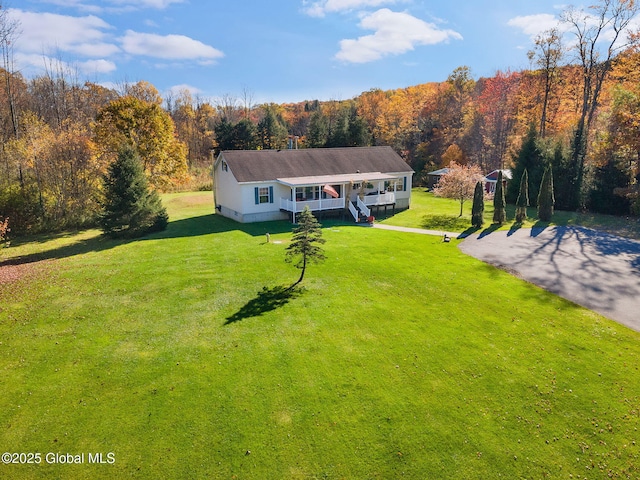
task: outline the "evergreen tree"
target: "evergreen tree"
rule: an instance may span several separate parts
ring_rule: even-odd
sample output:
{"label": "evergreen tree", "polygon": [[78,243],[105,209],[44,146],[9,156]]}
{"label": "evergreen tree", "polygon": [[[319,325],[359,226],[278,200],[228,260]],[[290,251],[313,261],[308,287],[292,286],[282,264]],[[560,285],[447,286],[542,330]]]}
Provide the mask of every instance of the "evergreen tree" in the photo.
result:
{"label": "evergreen tree", "polygon": [[553,181],[554,187],[554,199],[555,207],[561,210],[572,210],[571,200],[574,187],[574,169],[569,156],[561,141],[558,141],[555,146],[551,161],[551,165],[554,179]]}
{"label": "evergreen tree", "polygon": [[320,109],[316,109],[310,116],[309,124],[306,142],[309,148],[318,148],[326,146],[328,139],[328,120],[322,113]]}
{"label": "evergreen tree", "polygon": [[295,262],[294,267],[301,269],[301,274],[299,278],[292,286],[292,287],[298,284],[302,281],[305,274],[306,268],[309,263],[319,263],[325,259],[323,249],[317,244],[324,244],[325,240],[322,236],[321,226],[307,205],[298,216],[298,225],[293,231],[293,235],[292,240],[286,250],[285,261],[289,263]]}
{"label": "evergreen tree", "polygon": [[156,191],[150,189],[138,155],[129,145],[121,148],[117,158],[109,167],[107,173],[103,179],[104,192],[103,211],[100,217],[100,225],[105,234],[115,237],[138,237],[150,232],[164,230],[168,222],[168,216]]}
{"label": "evergreen tree", "polygon": [[269,105],[264,107],[265,113],[264,117],[260,121],[257,126],[258,136],[262,149],[277,149],[286,147],[288,132],[280,115],[275,112],[273,106]]}
{"label": "evergreen tree", "polygon": [[[530,198],[537,199],[538,191],[545,165],[545,158],[543,153],[539,146],[537,127],[532,124],[517,156],[514,160],[514,166],[512,170],[512,179],[520,179],[526,169],[531,186],[530,193]],[[515,204],[520,192],[518,183],[511,181],[507,186],[507,190],[505,196],[508,203]]]}
{"label": "evergreen tree", "polygon": [[484,221],[483,214],[484,216],[484,198],[483,185],[481,181],[477,182],[475,187],[472,208],[472,226],[476,228],[482,228]]}
{"label": "evergreen tree", "polygon": [[348,146],[367,146],[371,145],[371,136],[365,119],[357,114],[357,108],[353,105],[349,115],[348,138]]}
{"label": "evergreen tree", "polygon": [[496,186],[493,203],[494,206],[493,223],[500,225],[504,224],[506,221],[506,203],[503,182],[503,176],[502,171],[499,171]]}
{"label": "evergreen tree", "polygon": [[629,199],[623,196],[617,195],[613,192],[618,188],[623,188],[628,186],[630,182],[629,174],[620,167],[620,162],[616,159],[614,155],[610,155],[603,165],[595,167],[593,185],[590,191],[589,198],[589,211],[614,215],[625,215],[629,213],[630,209],[630,203]]}
{"label": "evergreen tree", "polygon": [[349,115],[346,109],[342,108],[338,113],[334,123],[329,129],[328,138],[326,144],[327,147],[344,147],[349,146]]}
{"label": "evergreen tree", "polygon": [[527,217],[527,208],[529,205],[528,180],[528,173],[526,168],[522,174],[520,183],[519,192],[516,203],[516,215],[515,219],[517,223],[522,223]]}
{"label": "evergreen tree", "polygon": [[553,178],[552,169],[550,166],[545,169],[541,183],[537,202],[538,206],[538,218],[544,222],[550,222],[553,215],[555,198],[554,197]]}

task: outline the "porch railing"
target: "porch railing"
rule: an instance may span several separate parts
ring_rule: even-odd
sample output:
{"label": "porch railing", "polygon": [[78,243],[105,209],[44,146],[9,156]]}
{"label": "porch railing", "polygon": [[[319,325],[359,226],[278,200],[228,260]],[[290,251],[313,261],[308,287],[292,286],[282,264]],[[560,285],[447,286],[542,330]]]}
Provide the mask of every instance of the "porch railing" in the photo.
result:
{"label": "porch railing", "polygon": [[348,207],[350,212],[354,218],[354,219],[357,223],[359,220],[359,215],[357,210],[351,201],[348,202]]}
{"label": "porch railing", "polygon": [[360,210],[366,217],[370,217],[371,216],[371,212],[370,210],[358,195],[357,200],[357,205]]}
{"label": "porch railing", "polygon": [[375,195],[365,195],[364,200],[364,204],[369,206],[372,205],[380,205],[391,204],[395,203],[395,192],[387,192],[387,193]]}
{"label": "porch railing", "polygon": [[302,211],[307,205],[311,211],[336,209],[345,207],[345,198],[335,198],[306,201],[293,201],[282,197],[280,208],[287,211],[296,213]]}

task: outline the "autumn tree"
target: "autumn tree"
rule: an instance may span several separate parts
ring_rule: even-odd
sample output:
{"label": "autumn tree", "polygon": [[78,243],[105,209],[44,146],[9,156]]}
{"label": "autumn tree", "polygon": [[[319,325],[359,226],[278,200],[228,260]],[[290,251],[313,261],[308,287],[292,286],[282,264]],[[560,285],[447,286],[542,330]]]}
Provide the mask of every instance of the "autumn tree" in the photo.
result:
{"label": "autumn tree", "polygon": [[515,221],[518,223],[522,223],[527,217],[527,208],[529,205],[529,184],[528,173],[526,169],[522,172],[519,189],[519,193],[516,202],[516,210]]}
{"label": "autumn tree", "polygon": [[18,104],[16,97],[16,80],[20,79],[20,75],[16,75],[13,46],[19,33],[19,23],[11,18],[8,14],[8,10],[0,3],[0,52],[2,55],[2,67],[3,81],[9,113],[10,122],[13,130],[14,137],[18,136],[19,121]]}
{"label": "autumn tree", "polygon": [[493,221],[494,224],[503,225],[506,221],[506,203],[504,191],[503,178],[503,173],[501,169],[498,174],[494,196],[493,204],[494,208]]}
{"label": "autumn tree", "polygon": [[433,191],[436,196],[455,199],[459,201],[460,205],[460,211],[459,218],[463,213],[463,206],[466,201],[472,199],[474,194],[474,190],[477,183],[484,178],[480,169],[477,165],[459,165],[454,162],[449,165],[449,171],[441,176],[439,181]]}
{"label": "autumn tree", "polygon": [[187,172],[186,149],[184,144],[177,139],[173,122],[168,113],[161,108],[162,99],[158,98],[153,101],[145,100],[154,97],[142,86],[135,96],[129,95],[116,99],[101,109],[96,118],[95,131],[95,141],[100,156],[112,161],[118,156],[121,145],[126,144],[131,145],[139,155],[150,183],[154,188],[165,189],[185,180]]}
{"label": "autumn tree", "polygon": [[474,190],[474,194],[472,208],[472,226],[476,228],[481,228],[484,223],[484,199],[483,182],[477,182]]}
{"label": "autumn tree", "polygon": [[105,234],[114,237],[126,237],[130,238],[139,237],[151,232],[164,230],[168,222],[168,216],[156,191],[150,188],[139,157],[136,151],[131,146],[123,145],[115,162],[110,165],[107,174],[103,177],[104,189],[103,211],[100,217],[100,225]]}
{"label": "autumn tree", "polygon": [[302,282],[308,264],[321,262],[325,259],[324,250],[319,246],[327,241],[322,237],[321,226],[307,205],[302,212],[298,215],[298,225],[293,231],[293,236],[291,242],[286,249],[285,260],[288,263],[293,263],[295,267],[301,270],[300,278],[292,285],[292,287]]}
{"label": "autumn tree", "polygon": [[572,163],[574,183],[570,204],[575,208],[584,206],[585,197],[584,186],[585,163],[588,147],[588,137],[599,102],[603,84],[612,66],[612,61],[616,54],[627,47],[629,43],[619,40],[627,31],[630,24],[640,9],[640,3],[633,0],[600,0],[596,5],[589,7],[590,13],[572,6],[563,12],[562,21],[570,26],[576,38],[574,50],[578,57],[582,74],[582,96],[580,104],[580,112],[572,142]]}
{"label": "autumn tree", "polygon": [[441,166],[446,167],[452,163],[460,165],[464,165],[468,163],[468,159],[465,155],[461,148],[455,144],[450,145],[442,156]]}
{"label": "autumn tree", "polygon": [[543,139],[546,135],[548,119],[548,112],[551,98],[555,88],[559,81],[559,76],[558,72],[564,53],[564,49],[562,43],[562,37],[557,27],[545,31],[537,36],[535,40],[535,49],[529,52],[529,58],[535,61],[540,70],[543,95],[542,96],[542,108],[540,116],[539,128],[538,133]]}
{"label": "autumn tree", "polygon": [[485,168],[498,169],[504,169],[511,138],[511,134],[516,122],[516,118],[514,106],[515,96],[520,80],[521,74],[514,72],[499,72],[493,77],[484,80],[482,92],[478,99],[478,107],[482,117],[482,133],[484,148],[488,151],[489,163],[485,164]]}
{"label": "autumn tree", "polygon": [[9,218],[4,218],[0,217],[0,245],[4,243],[7,239],[8,233],[10,231],[9,224]]}

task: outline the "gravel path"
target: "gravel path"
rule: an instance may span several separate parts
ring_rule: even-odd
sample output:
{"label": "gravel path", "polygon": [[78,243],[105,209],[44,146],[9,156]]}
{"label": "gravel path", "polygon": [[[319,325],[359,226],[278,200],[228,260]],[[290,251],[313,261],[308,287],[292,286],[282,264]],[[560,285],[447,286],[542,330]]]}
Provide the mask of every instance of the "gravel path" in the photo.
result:
{"label": "gravel path", "polygon": [[509,271],[543,288],[619,322],[640,332],[640,242],[581,227],[566,226],[543,229],[521,229],[470,235],[458,247],[465,253]]}

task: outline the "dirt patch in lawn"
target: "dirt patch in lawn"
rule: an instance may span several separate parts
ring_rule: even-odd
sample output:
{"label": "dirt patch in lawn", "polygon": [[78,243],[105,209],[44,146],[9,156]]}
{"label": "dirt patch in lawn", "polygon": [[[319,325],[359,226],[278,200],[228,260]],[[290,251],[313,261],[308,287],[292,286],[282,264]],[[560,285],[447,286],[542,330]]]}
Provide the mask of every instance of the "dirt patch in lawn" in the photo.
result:
{"label": "dirt patch in lawn", "polygon": [[0,264],[0,285],[4,287],[5,285],[35,278],[49,271],[52,260],[43,260],[35,262],[25,263],[17,263],[10,260]]}

